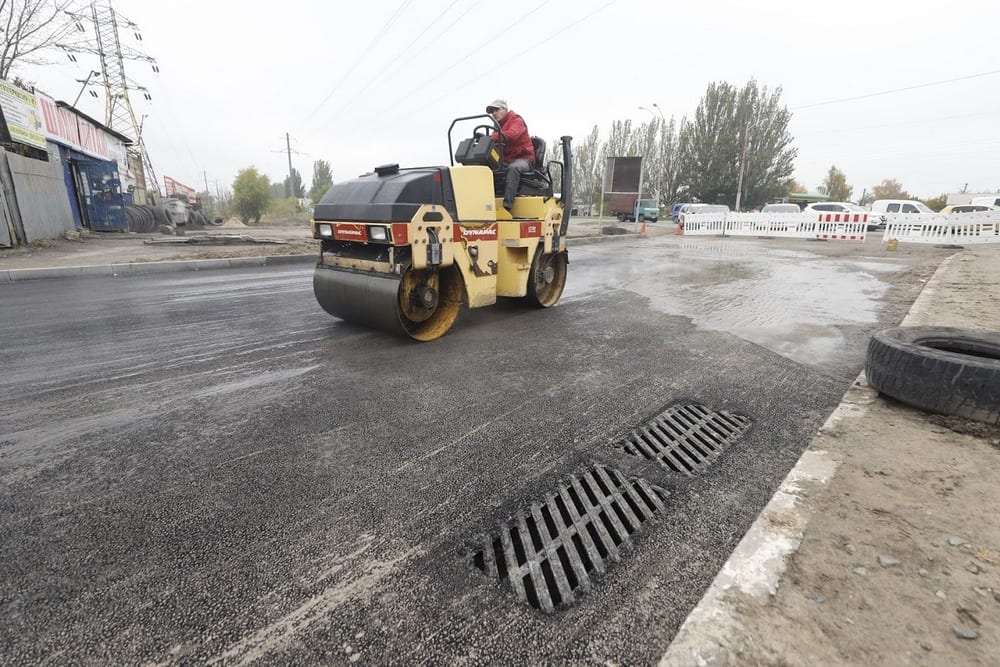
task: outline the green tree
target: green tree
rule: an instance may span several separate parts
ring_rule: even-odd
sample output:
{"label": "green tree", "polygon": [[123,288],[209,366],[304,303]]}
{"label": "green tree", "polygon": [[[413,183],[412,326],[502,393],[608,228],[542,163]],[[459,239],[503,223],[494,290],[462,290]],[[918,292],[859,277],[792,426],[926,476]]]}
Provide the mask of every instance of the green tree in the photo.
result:
{"label": "green tree", "polygon": [[251,220],[255,223],[259,222],[261,215],[266,211],[270,198],[270,182],[267,176],[259,173],[255,167],[251,166],[239,171],[232,187],[233,191],[233,199],[232,204],[236,213],[245,224]]}
{"label": "green tree", "polygon": [[803,193],[808,192],[808,189],[803,185],[793,178],[789,178],[786,182],[785,191],[782,195],[787,195],[793,193]]}
{"label": "green tree", "polygon": [[309,196],[313,202],[318,202],[333,184],[332,172],[329,162],[324,160],[316,160],[314,163],[314,169]]}
{"label": "green tree", "polygon": [[657,162],[655,170],[655,180],[660,196],[660,206],[669,206],[679,200],[682,188],[680,177],[679,137],[675,120],[672,116],[668,121],[660,122],[657,151]]}
{"label": "green tree", "polygon": [[[588,206],[594,207],[596,213],[596,204],[600,195],[603,166],[600,159],[601,146],[598,128],[595,124],[589,135],[571,147],[573,166],[573,180],[574,198]],[[559,160],[563,159],[560,153]]]}
{"label": "green tree", "polygon": [[284,179],[284,197],[292,197],[301,198],[305,197],[305,190],[301,174],[298,170],[293,167],[289,176]]}
{"label": "green tree", "polygon": [[900,183],[894,179],[885,179],[881,184],[877,185],[872,188],[874,200],[889,199],[903,199],[901,200],[914,199],[911,195],[905,191]]}
{"label": "green tree", "polygon": [[819,189],[823,193],[827,194],[832,201],[849,201],[851,195],[853,191],[853,187],[847,184],[845,174],[834,166],[831,166],[825,179]]}
{"label": "green tree", "polygon": [[924,200],[922,202],[934,211],[939,211],[947,205],[948,194],[942,194],[936,197]]}
{"label": "green tree", "polygon": [[797,151],[792,145],[792,137],[788,131],[791,114],[780,102],[781,88],[772,91],[751,80],[740,90],[725,82],[710,84],[696,111],[694,120],[684,123],[679,137],[680,181],[694,199],[709,203],[724,203],[732,207],[750,205],[766,202],[785,193]]}

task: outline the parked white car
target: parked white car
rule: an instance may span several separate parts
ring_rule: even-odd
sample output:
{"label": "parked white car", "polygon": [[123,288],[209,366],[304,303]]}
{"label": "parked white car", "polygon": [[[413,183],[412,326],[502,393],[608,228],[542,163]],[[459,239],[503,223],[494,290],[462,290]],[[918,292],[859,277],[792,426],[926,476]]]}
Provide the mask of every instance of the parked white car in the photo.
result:
{"label": "parked white car", "polygon": [[848,202],[822,202],[809,204],[805,207],[804,212],[849,212],[868,213],[868,211],[859,205]]}
{"label": "parked white car", "polygon": [[766,204],[760,211],[764,213],[800,213],[801,209],[797,204],[791,203],[774,203],[770,204]]}

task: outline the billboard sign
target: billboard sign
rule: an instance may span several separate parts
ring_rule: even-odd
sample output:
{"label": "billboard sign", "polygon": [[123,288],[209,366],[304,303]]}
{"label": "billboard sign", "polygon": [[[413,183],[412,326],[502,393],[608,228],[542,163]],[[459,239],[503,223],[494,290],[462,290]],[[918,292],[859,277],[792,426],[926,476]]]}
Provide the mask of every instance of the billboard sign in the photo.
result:
{"label": "billboard sign", "polygon": [[197,199],[196,197],[197,193],[196,189],[189,187],[170,177],[164,176],[165,191],[166,197],[172,197],[175,195],[181,195],[185,196],[188,202],[192,204],[196,203]]}
{"label": "billboard sign", "polygon": [[626,193],[635,194],[639,193],[641,184],[642,157],[608,157],[606,162],[604,189],[605,193]]}
{"label": "billboard sign", "polygon": [[121,139],[108,133],[104,127],[76,112],[65,103],[61,103],[43,93],[38,93],[37,98],[44,118],[45,136],[50,140],[91,156],[104,160],[118,162],[119,174],[125,174],[128,170],[125,146]]}
{"label": "billboard sign", "polygon": [[42,114],[38,100],[34,94],[0,80],[0,104],[12,141],[29,145],[42,149],[46,149],[45,127]]}

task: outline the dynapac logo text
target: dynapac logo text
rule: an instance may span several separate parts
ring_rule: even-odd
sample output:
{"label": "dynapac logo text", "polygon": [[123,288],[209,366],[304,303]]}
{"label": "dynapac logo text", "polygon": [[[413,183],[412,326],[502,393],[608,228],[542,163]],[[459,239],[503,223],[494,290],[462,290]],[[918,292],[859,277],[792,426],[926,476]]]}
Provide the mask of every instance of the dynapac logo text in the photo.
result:
{"label": "dynapac logo text", "polygon": [[335,238],[343,240],[367,240],[367,235],[364,226],[358,225],[336,225],[334,228],[334,232]]}
{"label": "dynapac logo text", "polygon": [[461,227],[460,232],[462,237],[469,240],[496,240],[498,235],[497,227],[494,223],[480,228]]}

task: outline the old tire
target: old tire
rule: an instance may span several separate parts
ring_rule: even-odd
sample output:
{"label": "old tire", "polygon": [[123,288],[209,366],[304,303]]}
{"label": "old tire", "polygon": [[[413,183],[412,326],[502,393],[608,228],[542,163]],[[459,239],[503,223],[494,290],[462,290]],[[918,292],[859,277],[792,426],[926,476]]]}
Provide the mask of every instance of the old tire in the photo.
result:
{"label": "old tire", "polygon": [[865,367],[867,379],[880,393],[917,408],[941,414],[958,416],[994,424],[1000,423],[1000,332],[979,331],[959,328],[922,326],[892,328],[874,334],[868,344]]}

